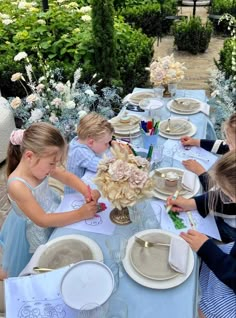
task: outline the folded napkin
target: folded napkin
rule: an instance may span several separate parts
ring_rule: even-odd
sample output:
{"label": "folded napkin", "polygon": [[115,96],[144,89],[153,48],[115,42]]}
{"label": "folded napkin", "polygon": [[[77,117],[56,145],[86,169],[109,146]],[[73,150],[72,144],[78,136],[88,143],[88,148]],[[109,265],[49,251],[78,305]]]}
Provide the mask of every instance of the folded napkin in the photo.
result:
{"label": "folded napkin", "polygon": [[200,111],[207,115],[208,117],[209,115],[210,109],[210,105],[206,103],[201,103],[200,106]]}
{"label": "folded napkin", "polygon": [[181,184],[183,188],[190,192],[193,192],[195,187],[195,184],[197,176],[193,173],[189,171],[184,171],[184,175],[183,173]]}
{"label": "folded napkin", "polygon": [[180,273],[185,274],[187,273],[188,260],[189,248],[188,244],[182,239],[174,237],[172,237],[171,240],[169,252],[168,262],[171,268]]}

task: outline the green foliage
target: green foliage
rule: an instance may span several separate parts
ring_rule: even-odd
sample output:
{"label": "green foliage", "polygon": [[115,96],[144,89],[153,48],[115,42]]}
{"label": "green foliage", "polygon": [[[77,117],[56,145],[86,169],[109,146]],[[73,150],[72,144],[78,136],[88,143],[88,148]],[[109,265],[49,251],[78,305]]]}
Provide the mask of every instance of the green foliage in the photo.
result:
{"label": "green foliage", "polygon": [[148,0],[149,4],[145,4],[133,6],[128,6],[124,8],[119,12],[124,18],[126,22],[127,22],[136,28],[141,28],[143,32],[149,36],[161,35],[162,31],[166,31],[166,25],[163,21],[164,17],[170,15],[174,15],[177,13],[176,0],[169,0],[164,2],[162,9],[159,1],[153,3]]}
{"label": "green foliage", "polygon": [[94,62],[95,68],[103,80],[106,85],[110,85],[113,78],[117,78],[116,63],[116,50],[114,32],[114,13],[113,0],[92,0],[92,28],[93,36],[94,58]]}
{"label": "green foliage", "polygon": [[234,75],[235,73],[232,68],[232,56],[233,48],[234,44],[236,47],[236,39],[231,38],[224,40],[224,45],[219,54],[220,55],[219,62],[216,62],[218,69],[225,73],[226,78],[230,78],[229,77]]}
{"label": "green foliage", "polygon": [[123,23],[122,17],[117,18],[115,23],[117,48],[117,59],[118,67],[123,84],[125,93],[131,92],[134,87],[140,87],[144,86],[147,82],[149,77],[149,73],[144,69],[149,65],[153,55],[153,44],[154,40],[149,38],[145,35],[139,30],[133,30],[132,27],[127,24]]}
{"label": "green foliage", "polygon": [[202,23],[200,17],[191,17],[190,20],[184,20],[180,21],[173,26],[174,42],[177,46],[179,50],[187,51],[193,54],[202,53],[208,48],[211,37],[212,31],[212,25],[209,20],[204,26]]}
{"label": "green foliage", "polygon": [[236,5],[235,0],[213,0],[212,2],[211,9],[212,10],[210,10],[212,14],[221,15],[225,13],[228,13],[234,15],[232,16],[236,16]]}

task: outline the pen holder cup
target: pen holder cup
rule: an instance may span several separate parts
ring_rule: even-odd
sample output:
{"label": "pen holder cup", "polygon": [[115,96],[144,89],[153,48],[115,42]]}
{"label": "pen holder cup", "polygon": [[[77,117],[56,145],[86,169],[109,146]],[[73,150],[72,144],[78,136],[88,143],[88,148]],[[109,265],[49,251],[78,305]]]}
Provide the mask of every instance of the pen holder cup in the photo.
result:
{"label": "pen holder cup", "polygon": [[150,145],[153,145],[153,147],[156,147],[157,143],[158,134],[157,136],[157,134],[153,135],[148,135],[144,134],[142,135],[143,141],[143,146],[145,149],[149,149]]}

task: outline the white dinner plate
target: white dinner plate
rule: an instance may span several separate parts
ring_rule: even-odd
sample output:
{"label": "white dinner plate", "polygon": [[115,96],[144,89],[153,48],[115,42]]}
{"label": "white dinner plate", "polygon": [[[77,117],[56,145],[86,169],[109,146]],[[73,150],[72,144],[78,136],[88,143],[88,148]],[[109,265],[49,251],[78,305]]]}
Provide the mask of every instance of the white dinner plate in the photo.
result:
{"label": "white dinner plate", "polygon": [[100,261],[103,261],[103,254],[101,249],[97,243],[91,239],[85,236],[75,234],[73,235],[67,235],[59,237],[47,242],[44,247],[45,247],[40,253],[38,257],[38,261],[36,266],[43,267],[53,268],[57,268],[88,259]]}
{"label": "white dinner plate", "polygon": [[171,112],[184,115],[188,115],[195,114],[199,112],[201,108],[201,106],[203,103],[199,100],[192,98],[186,98],[182,97],[184,98],[180,98],[178,99],[185,100],[183,99],[190,100],[191,100],[195,102],[199,102],[199,107],[192,111],[186,112],[185,110],[184,112],[176,109],[172,107],[171,106],[173,102],[173,100],[171,100],[167,103],[167,107]]}
{"label": "white dinner plate", "polygon": [[[159,124],[159,131],[164,134],[170,136],[168,135],[173,136],[186,135],[192,128],[191,122],[183,118],[169,118],[169,123],[168,123],[168,119],[166,120],[161,121]],[[168,127],[169,124],[170,130],[170,132],[166,132],[166,128]]]}
{"label": "white dinner plate", "polygon": [[82,261],[72,266],[64,275],[61,282],[61,291],[62,297],[65,303],[71,308],[79,310],[86,305],[90,304],[95,306],[89,308],[92,309],[99,305],[99,306],[104,304],[112,294],[114,287],[114,277],[111,271],[108,266],[103,263],[97,261],[93,261]]}
{"label": "white dinner plate", "polygon": [[[126,252],[123,262],[124,269],[131,278],[138,283],[146,287],[154,289],[167,289],[175,287],[183,283],[189,277],[192,272],[194,265],[194,256],[192,251],[189,246],[189,254],[186,274],[180,274],[172,278],[164,280],[154,280],[146,277],[137,272],[132,265],[130,258],[130,253],[135,242],[135,235],[130,238],[127,245]],[[142,236],[146,234],[153,233],[161,233],[169,235],[171,237],[176,237],[180,238],[179,236],[173,233],[167,231],[156,229],[152,229],[148,230],[142,231],[138,233],[138,236]]]}
{"label": "white dinner plate", "polygon": [[[198,177],[195,179],[196,181],[194,185],[194,189],[193,192],[185,191],[187,192],[182,192],[181,195],[182,196],[187,199],[191,198],[197,194],[199,192],[200,188],[200,182]],[[184,170],[179,168],[171,167],[164,167],[166,168],[161,168],[155,169],[158,171],[162,173],[166,173],[172,170],[173,168],[173,171],[178,172],[183,174],[184,172]],[[153,191],[154,193],[154,197],[166,201],[166,200],[169,196],[169,194],[165,194],[161,192],[158,191],[156,187]],[[173,194],[176,190],[173,186]],[[150,175],[151,175],[155,172],[153,170]]]}
{"label": "white dinner plate", "polygon": [[151,98],[155,97],[154,96],[154,92],[151,90],[144,90],[146,91],[141,91],[132,93],[128,98],[127,101],[131,104],[136,105],[138,106],[140,101],[144,99]]}
{"label": "white dinner plate", "polygon": [[186,133],[182,133],[184,134],[178,135],[166,134],[160,131],[159,130],[159,135],[165,138],[169,139],[173,139],[177,140],[182,138],[181,137],[185,136],[189,136],[189,137],[193,136],[197,132],[197,128],[193,123],[189,122],[191,126],[191,129]]}
{"label": "white dinner plate", "polygon": [[163,107],[164,104],[163,103],[160,99],[154,97],[152,98],[148,98],[144,99],[139,102],[139,107],[144,110],[155,110],[160,108]]}

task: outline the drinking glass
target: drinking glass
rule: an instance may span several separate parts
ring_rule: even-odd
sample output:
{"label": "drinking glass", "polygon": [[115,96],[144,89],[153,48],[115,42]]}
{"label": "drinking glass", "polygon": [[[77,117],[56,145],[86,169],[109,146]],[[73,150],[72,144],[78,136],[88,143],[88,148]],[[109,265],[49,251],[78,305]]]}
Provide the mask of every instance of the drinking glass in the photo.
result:
{"label": "drinking glass", "polygon": [[105,257],[104,262],[110,269],[113,275],[114,279],[114,285],[113,292],[111,293],[115,293],[118,290],[119,286],[120,271],[119,264],[113,261],[115,260],[112,259],[106,258]]}
{"label": "drinking glass", "polygon": [[164,88],[161,84],[160,86],[155,86],[153,89],[154,93],[154,97],[159,98],[161,99],[163,96]]}
{"label": "drinking glass", "polygon": [[126,302],[123,299],[115,297],[111,297],[109,301],[109,307],[108,312],[106,317],[109,318],[127,318],[128,316],[128,306]]}
{"label": "drinking glass", "polygon": [[145,200],[135,204],[134,206],[130,207],[129,208],[129,213],[132,224],[132,231],[134,234],[142,230],[142,220],[144,215],[146,211],[147,204]]}
{"label": "drinking glass", "polygon": [[153,161],[152,170],[159,168],[160,165],[163,159],[163,154],[164,146],[162,145],[158,145],[154,148],[153,153],[153,157],[152,155]]}
{"label": "drinking glass", "polygon": [[127,238],[124,236],[120,234],[115,234],[106,239],[105,243],[108,249],[109,254],[111,258],[114,262],[118,264],[119,268],[119,277],[123,277],[123,273],[121,263],[124,257],[126,252]]}

